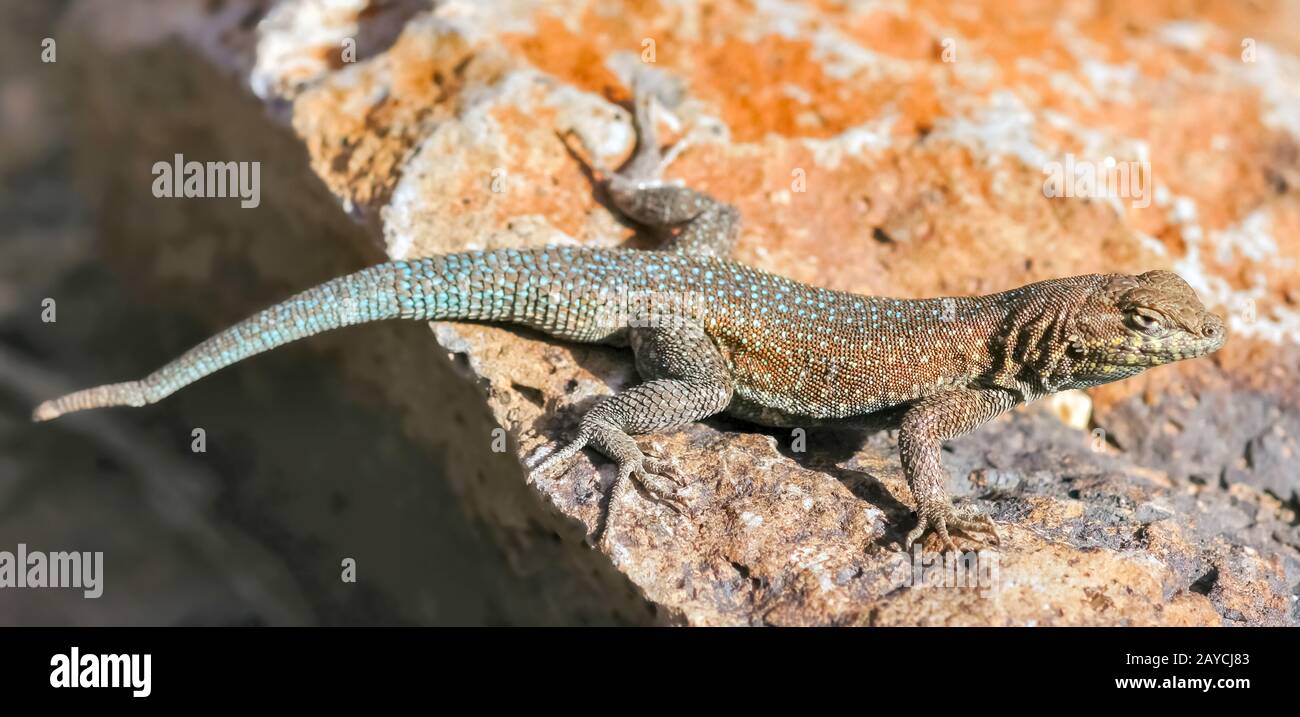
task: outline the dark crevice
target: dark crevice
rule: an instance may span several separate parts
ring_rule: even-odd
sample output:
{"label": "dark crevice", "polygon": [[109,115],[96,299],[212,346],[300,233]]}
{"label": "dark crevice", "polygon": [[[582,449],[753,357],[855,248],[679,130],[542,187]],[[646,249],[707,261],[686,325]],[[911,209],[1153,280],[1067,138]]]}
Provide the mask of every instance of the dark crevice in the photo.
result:
{"label": "dark crevice", "polygon": [[1219,578],[1219,571],[1217,567],[1211,567],[1208,571],[1196,580],[1189,586],[1189,590],[1194,593],[1208,596]]}
{"label": "dark crevice", "polygon": [[526,386],[516,382],[512,382],[511,387],[537,408],[544,408],[545,404],[545,395],[543,391],[534,387]]}

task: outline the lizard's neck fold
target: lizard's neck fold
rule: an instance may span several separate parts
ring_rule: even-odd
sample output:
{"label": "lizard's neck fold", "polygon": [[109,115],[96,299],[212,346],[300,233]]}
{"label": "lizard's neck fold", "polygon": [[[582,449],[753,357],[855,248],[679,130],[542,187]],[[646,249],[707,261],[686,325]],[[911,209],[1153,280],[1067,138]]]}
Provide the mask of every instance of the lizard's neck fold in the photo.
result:
{"label": "lizard's neck fold", "polygon": [[1001,323],[989,342],[991,368],[986,378],[990,384],[1013,391],[1028,402],[1069,386],[1073,362],[1068,354],[1069,336],[1075,324],[1078,302],[1068,300],[1075,288],[1065,284],[1039,284],[1037,293],[987,296],[992,307],[1000,309]]}

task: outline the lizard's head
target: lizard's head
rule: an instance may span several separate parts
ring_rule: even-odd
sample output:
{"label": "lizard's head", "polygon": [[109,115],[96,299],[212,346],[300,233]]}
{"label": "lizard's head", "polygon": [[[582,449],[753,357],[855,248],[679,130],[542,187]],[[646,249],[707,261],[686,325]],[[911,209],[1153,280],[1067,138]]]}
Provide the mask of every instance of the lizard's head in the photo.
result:
{"label": "lizard's head", "polygon": [[1186,359],[1196,358],[1218,350],[1226,339],[1226,327],[1222,318],[1206,309],[1190,286],[1177,274],[1166,271],[1151,271],[1139,275],[1115,274],[1105,276],[1088,298],[1084,307],[1076,316],[1074,330],[1068,337],[1068,353],[1075,362],[1076,372],[1105,382],[1136,374],[1147,368]]}

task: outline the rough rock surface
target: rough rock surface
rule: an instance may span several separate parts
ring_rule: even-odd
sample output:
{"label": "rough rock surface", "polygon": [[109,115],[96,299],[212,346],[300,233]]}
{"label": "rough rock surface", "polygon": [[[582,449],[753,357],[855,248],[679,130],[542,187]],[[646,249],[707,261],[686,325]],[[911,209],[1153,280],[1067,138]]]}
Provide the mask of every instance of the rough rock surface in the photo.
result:
{"label": "rough rock surface", "polygon": [[[950,445],[951,490],[992,513],[1005,531],[995,580],[981,588],[929,588],[913,584],[913,563],[894,546],[912,523],[910,501],[889,432],[859,440],[829,431],[770,431],[722,419],[647,440],[675,456],[687,476],[693,515],[679,516],[639,496],[614,507],[608,556],[590,548],[613,467],[587,453],[562,475],[519,493],[525,474],[512,459],[447,474],[456,492],[521,564],[610,562],[667,622],[691,624],[1039,624],[1275,625],[1300,623],[1300,471],[1296,467],[1300,407],[1300,42],[1298,5],[1282,2],[1003,3],[677,2],[405,2],[300,0],[155,2],[80,3],[68,20],[114,57],[194,62],[208,82],[123,95],[104,72],[96,107],[119,122],[187,94],[234,93],[244,140],[264,126],[290,128],[319,182],[390,258],[505,245],[646,243],[604,207],[557,133],[574,128],[609,165],[628,155],[633,141],[625,105],[634,73],[656,84],[664,133],[692,141],[669,174],[738,205],[744,217],[739,259],[775,273],[843,290],[909,297],[987,292],[1059,275],[1172,267],[1230,319],[1230,344],[1214,358],[1158,369],[1137,379],[1017,411]],[[565,346],[522,331],[439,323],[436,337],[483,390],[491,421],[474,418],[456,435],[489,446],[493,422],[506,429],[520,461],[567,434],[591,402],[636,380],[629,357],[610,348]],[[1044,196],[1046,169],[1068,157],[1096,164],[1142,162],[1149,193],[1142,197]],[[436,444],[447,410],[420,404],[379,366],[361,367],[397,429]],[[291,215],[320,189],[290,185],[292,177],[262,179],[283,224],[323,222]],[[582,602],[628,602],[607,576],[587,582]],[[541,559],[522,536],[555,529],[561,543]],[[156,272],[184,274],[156,258],[136,257]],[[352,234],[334,227],[314,241]],[[355,39],[355,63],[340,54]],[[198,128],[213,117],[185,117]]]}

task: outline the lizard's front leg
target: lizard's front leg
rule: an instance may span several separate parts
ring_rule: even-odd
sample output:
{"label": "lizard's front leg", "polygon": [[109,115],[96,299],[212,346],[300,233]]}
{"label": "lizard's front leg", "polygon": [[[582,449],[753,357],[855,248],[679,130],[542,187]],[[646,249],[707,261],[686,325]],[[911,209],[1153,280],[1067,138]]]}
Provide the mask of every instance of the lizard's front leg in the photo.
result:
{"label": "lizard's front leg", "polygon": [[949,534],[950,530],[991,534],[995,543],[1001,542],[995,525],[989,516],[956,511],[946,489],[947,474],[941,460],[942,442],[969,432],[1016,405],[1019,401],[1005,390],[956,389],[922,399],[908,409],[902,419],[899,441],[900,456],[904,472],[917,507],[919,522],[906,538],[904,547],[909,550],[914,542],[931,528],[938,534],[945,550],[957,552],[957,548]]}

